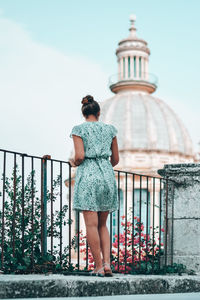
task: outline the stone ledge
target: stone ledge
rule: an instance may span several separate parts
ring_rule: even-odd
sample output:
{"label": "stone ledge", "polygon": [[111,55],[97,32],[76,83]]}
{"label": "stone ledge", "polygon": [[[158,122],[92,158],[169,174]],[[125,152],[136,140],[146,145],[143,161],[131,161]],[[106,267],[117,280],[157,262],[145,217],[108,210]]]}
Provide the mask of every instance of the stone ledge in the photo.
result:
{"label": "stone ledge", "polygon": [[167,177],[168,179],[174,181],[172,182],[184,185],[187,185],[196,183],[199,184],[200,180],[200,164],[190,163],[186,164],[168,164],[164,165],[164,168],[162,169],[157,170],[157,173],[163,177]]}
{"label": "stone ledge", "polygon": [[49,276],[41,275],[0,275],[0,299],[17,298],[55,297],[66,297],[99,296],[119,295],[146,294],[181,293],[200,292],[200,274],[196,275],[188,275],[186,274],[181,276],[175,275],[131,275],[115,274],[113,278],[86,276],[67,276],[54,274]]}

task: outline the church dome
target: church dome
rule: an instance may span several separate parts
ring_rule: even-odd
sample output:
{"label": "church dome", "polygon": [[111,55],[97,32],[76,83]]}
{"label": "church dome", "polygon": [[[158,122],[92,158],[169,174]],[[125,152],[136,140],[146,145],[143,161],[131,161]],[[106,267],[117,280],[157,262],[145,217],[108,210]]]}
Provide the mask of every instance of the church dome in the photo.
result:
{"label": "church dome", "polygon": [[191,139],[184,125],[172,109],[162,100],[156,97],[146,93],[130,91],[124,91],[105,101],[100,102],[101,110],[100,120],[106,123],[114,125],[118,130],[118,134],[117,134],[119,150],[129,150],[148,151],[152,150],[165,152],[178,153],[191,156],[193,152],[193,148]]}
{"label": "church dome", "polygon": [[135,22],[136,18],[133,14],[130,19],[131,23],[129,36],[119,42],[116,52],[118,67],[118,71],[113,82],[113,75],[110,84],[110,89],[115,95],[111,98],[100,103],[101,109],[100,120],[106,123],[114,125],[118,130],[117,136],[118,140],[119,151],[124,153],[137,152],[155,153],[156,152],[164,153],[169,156],[161,161],[165,162],[178,161],[182,162],[187,159],[192,160],[194,159],[193,145],[190,137],[184,125],[174,111],[162,100],[157,97],[152,95],[157,88],[157,77],[149,72],[149,60],[150,50],[146,41],[137,37],[136,34]]}

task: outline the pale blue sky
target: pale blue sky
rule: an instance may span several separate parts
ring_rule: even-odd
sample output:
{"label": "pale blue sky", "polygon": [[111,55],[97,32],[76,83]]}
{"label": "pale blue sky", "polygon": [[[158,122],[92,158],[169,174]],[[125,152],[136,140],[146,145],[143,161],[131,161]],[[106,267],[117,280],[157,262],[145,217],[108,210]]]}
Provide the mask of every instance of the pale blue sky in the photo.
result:
{"label": "pale blue sky", "polygon": [[[0,53],[2,62],[15,60],[9,58],[8,51],[12,46],[16,61],[20,60],[20,64],[14,63],[8,68],[4,67],[5,77],[3,71],[0,77],[7,78],[6,85],[9,90],[9,72],[17,72],[21,65],[27,66],[29,61],[34,68],[35,79],[50,63],[53,54],[53,70],[55,77],[44,82],[40,87],[42,97],[40,101],[44,102],[44,108],[49,101],[53,106],[54,99],[49,97],[55,92],[54,98],[55,100],[57,91],[65,91],[62,102],[57,102],[61,110],[66,110],[66,118],[76,123],[81,120],[79,99],[84,91],[93,93],[100,100],[104,100],[112,95],[108,88],[107,83],[109,76],[117,72],[117,66],[115,54],[117,43],[128,35],[129,21],[129,15],[133,13],[136,15],[136,21],[137,35],[147,41],[151,52],[150,59],[149,71],[157,76],[159,81],[158,88],[155,95],[166,101],[176,112],[184,122],[193,140],[195,147],[200,139],[198,116],[200,109],[200,85],[199,81],[200,59],[200,20],[199,16],[200,6],[200,0],[142,0],[138,1],[132,0],[103,0],[99,1],[93,0],[76,1],[62,0],[0,0],[0,8],[3,25],[0,34],[7,37],[5,49],[6,60],[3,52]],[[8,139],[10,131],[3,139],[5,147],[14,148],[19,151],[27,151],[32,154],[45,154],[44,152],[49,150],[58,158],[64,158],[62,142],[62,150],[55,149],[48,141],[39,136],[39,143],[43,142],[46,146],[40,147],[37,153],[36,148],[22,144],[23,139],[11,143]],[[71,80],[63,81],[62,89],[49,90],[49,95],[45,94],[44,85],[55,81],[58,76],[65,74],[65,70],[57,71],[57,58],[62,67],[61,56],[64,61],[68,60],[73,75],[70,79],[70,72],[65,76]],[[49,61],[42,66],[44,54],[37,56],[41,48],[49,53]],[[71,122],[67,121],[61,138],[68,138]],[[26,83],[27,90],[36,89],[34,79]],[[68,105],[69,98],[68,93],[75,103],[70,113]],[[21,96],[22,89],[14,91],[27,102],[28,93]],[[32,43],[36,48],[32,60],[30,50]],[[72,86],[80,91],[73,99]],[[65,125],[65,119],[58,127],[59,133]],[[69,153],[72,143],[67,140],[67,153]],[[18,129],[22,131],[22,137],[27,134],[22,129],[26,120]],[[23,105],[24,113],[28,112],[29,104]],[[88,66],[87,75],[83,70],[83,65]],[[20,77],[21,82],[28,71],[26,70]],[[51,119],[45,118],[46,128]],[[28,52],[28,60],[22,61]],[[29,124],[31,128],[37,126],[37,124]],[[90,74],[96,72],[96,79]],[[2,95],[7,95],[5,88]],[[11,95],[6,98],[8,103]],[[35,98],[30,103],[34,104]],[[15,42],[11,43],[12,37]]]}

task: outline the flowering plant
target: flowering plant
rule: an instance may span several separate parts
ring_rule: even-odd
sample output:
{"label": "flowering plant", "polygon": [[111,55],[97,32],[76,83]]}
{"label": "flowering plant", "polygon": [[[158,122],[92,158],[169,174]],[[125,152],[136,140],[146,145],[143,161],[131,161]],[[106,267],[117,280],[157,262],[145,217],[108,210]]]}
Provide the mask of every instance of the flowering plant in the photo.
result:
{"label": "flowering plant", "polygon": [[[138,217],[134,217],[134,221],[132,222],[125,219],[125,216],[122,216],[121,219],[122,233],[114,235],[114,242],[112,243],[111,260],[111,264],[113,271],[123,273],[133,273],[142,272],[147,273],[152,271],[152,265],[155,270],[158,267],[159,259],[163,252],[163,243],[159,243],[159,227],[157,226],[154,228],[150,227],[151,234],[145,233],[145,229],[143,224]],[[88,270],[94,269],[94,262],[92,254],[90,248],[86,249],[86,236],[84,236],[82,230],[81,230],[79,234],[80,243],[79,244],[80,248],[80,252],[83,256],[83,260],[88,260]],[[164,232],[163,227],[160,231]]]}

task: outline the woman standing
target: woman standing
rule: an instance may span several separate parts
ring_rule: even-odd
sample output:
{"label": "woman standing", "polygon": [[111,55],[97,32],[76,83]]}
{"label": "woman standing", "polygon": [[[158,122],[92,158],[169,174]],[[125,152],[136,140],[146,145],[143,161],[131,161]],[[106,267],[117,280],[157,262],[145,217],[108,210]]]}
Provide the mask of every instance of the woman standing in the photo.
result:
{"label": "woman standing", "polygon": [[86,227],[87,240],[91,250],[95,263],[95,268],[92,275],[104,276],[112,276],[110,264],[110,238],[106,223],[109,212],[118,210],[118,199],[117,186],[113,167],[119,163],[119,157],[117,139],[116,135],[117,129],[112,125],[106,124],[98,120],[100,115],[100,107],[97,101],[94,100],[92,96],[88,95],[82,99],[82,113],[86,121],[73,127],[70,135],[73,139],[75,152],[75,158],[69,161],[72,167],[78,166],[76,174],[73,201],[73,210],[77,210],[83,213],[84,220]]}

